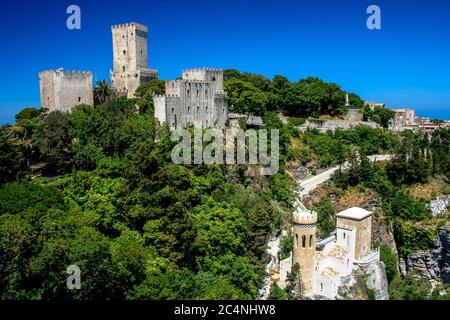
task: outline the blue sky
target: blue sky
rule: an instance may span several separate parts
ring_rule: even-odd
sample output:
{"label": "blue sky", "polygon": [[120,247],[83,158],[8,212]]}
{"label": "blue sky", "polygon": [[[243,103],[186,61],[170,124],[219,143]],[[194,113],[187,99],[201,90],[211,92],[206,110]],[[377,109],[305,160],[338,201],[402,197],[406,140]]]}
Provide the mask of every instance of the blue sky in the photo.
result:
{"label": "blue sky", "polygon": [[[317,0],[280,0],[164,1],[63,0],[3,2],[0,12],[0,24],[3,44],[0,53],[0,123],[13,122],[15,114],[24,106],[39,106],[39,92],[38,71],[56,68],[90,70],[94,71],[94,80],[109,78],[109,70],[112,66],[111,25],[133,21],[145,24],[149,27],[149,57],[150,67],[159,69],[161,79],[172,79],[178,76],[183,68],[202,67],[236,68],[240,70],[263,74],[270,77],[279,73],[294,81],[309,76],[316,76],[339,84],[346,90],[359,94],[363,99],[384,102],[389,106],[406,106],[416,108],[420,115],[450,119],[450,0],[411,1]],[[66,9],[72,3],[81,7],[82,30],[71,31],[66,28]],[[381,7],[382,30],[368,30],[366,26],[366,8],[373,3]]]}

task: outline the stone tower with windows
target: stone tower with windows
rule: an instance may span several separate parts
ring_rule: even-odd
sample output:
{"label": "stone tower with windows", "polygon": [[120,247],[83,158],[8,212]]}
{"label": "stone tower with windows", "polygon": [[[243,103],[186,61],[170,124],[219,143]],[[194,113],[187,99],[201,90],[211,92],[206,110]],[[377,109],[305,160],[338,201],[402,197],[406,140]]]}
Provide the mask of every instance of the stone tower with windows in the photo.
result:
{"label": "stone tower with windows", "polygon": [[155,111],[155,117],[162,123],[168,124],[171,128],[176,130],[185,127],[190,124],[197,128],[223,128],[225,124],[228,114],[223,83],[223,70],[212,68],[199,68],[193,69],[183,70],[181,79],[169,81],[165,81],[165,94],[153,96]]}
{"label": "stone tower with windows", "polygon": [[40,103],[42,108],[46,108],[51,112],[57,110],[65,112],[67,111],[71,111],[73,107],[83,104],[93,105],[93,96],[92,73],[89,71],[67,71],[61,68],[59,69],[48,70],[39,73],[40,91]]}
{"label": "stone tower with windows", "polygon": [[148,64],[148,48],[147,44],[148,34],[148,28],[144,25],[132,22],[127,24],[113,25],[112,28],[113,52],[113,69],[110,73],[113,88],[117,93],[125,95],[129,98],[134,98],[134,93],[139,86],[153,79],[158,79],[158,71],[155,69],[149,69]]}
{"label": "stone tower with windows", "polygon": [[313,293],[313,285],[314,263],[316,248],[316,233],[317,213],[307,210],[297,199],[297,208],[293,218],[294,222],[293,227],[293,250],[292,263],[293,267],[297,262],[300,267],[300,274],[304,292],[303,293],[307,296],[311,296]]}

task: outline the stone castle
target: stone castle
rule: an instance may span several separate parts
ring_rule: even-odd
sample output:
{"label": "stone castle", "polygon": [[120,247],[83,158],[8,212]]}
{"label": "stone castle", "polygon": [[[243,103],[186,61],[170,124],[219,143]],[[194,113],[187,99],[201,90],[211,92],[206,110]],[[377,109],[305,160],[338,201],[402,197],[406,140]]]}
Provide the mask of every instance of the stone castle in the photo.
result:
{"label": "stone castle", "polygon": [[112,25],[113,54],[113,70],[110,71],[111,82],[114,90],[125,95],[129,98],[134,98],[134,93],[139,86],[153,79],[158,79],[158,70],[154,69],[149,69],[148,60],[148,28],[143,25],[135,23],[126,23],[128,24]]}
{"label": "stone castle", "polygon": [[48,109],[50,112],[56,110],[69,111],[76,105],[84,104],[93,105],[92,73],[87,71],[66,71],[62,69],[57,69],[55,70],[50,70],[39,73],[40,89],[40,99],[41,107]]}
{"label": "stone castle", "polygon": [[[316,235],[317,213],[307,210],[298,199],[293,221],[293,251],[291,257],[280,262],[280,286],[284,285],[288,273],[294,264],[298,263],[300,267],[300,273],[303,286],[303,292],[306,297],[323,297],[331,299],[338,297],[338,290],[345,278],[350,276],[355,268],[366,267],[370,264],[379,262],[380,254],[378,249],[373,250],[371,240],[372,213],[364,209],[356,207],[345,210],[337,214],[337,230],[327,238],[316,243]],[[376,278],[369,276],[368,286],[376,287]]]}
{"label": "stone castle", "polygon": [[192,124],[196,127],[202,128],[207,127],[223,127],[227,118],[227,110],[223,85],[223,70],[219,69],[203,68],[199,69],[182,70],[182,80],[165,81],[165,95],[157,95],[153,97],[155,109],[155,117],[162,123],[168,123],[171,128],[176,130],[183,127],[188,124]]}
{"label": "stone castle", "polygon": [[[192,123],[195,127],[223,127],[227,118],[227,109],[225,98],[222,69],[202,68],[198,69],[183,70],[181,80],[165,81],[165,95],[154,96],[155,116],[161,123],[167,123],[173,129],[178,129]],[[158,70],[149,68],[148,59],[148,28],[144,25],[133,22],[132,23],[112,25],[113,68],[110,72],[112,87],[117,95],[133,98],[138,87],[153,79],[158,79],[159,75]],[[44,71],[39,74],[40,84],[41,106],[50,110],[70,111],[74,107],[81,104],[93,105],[93,88],[92,73],[88,71],[67,72],[62,69]]]}

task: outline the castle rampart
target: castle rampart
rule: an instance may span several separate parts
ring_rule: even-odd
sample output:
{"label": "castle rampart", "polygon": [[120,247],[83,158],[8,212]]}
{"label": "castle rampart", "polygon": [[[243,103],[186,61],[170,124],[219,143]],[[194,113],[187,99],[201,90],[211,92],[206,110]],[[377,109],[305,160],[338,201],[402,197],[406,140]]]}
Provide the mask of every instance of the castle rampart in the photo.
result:
{"label": "castle rampart", "polygon": [[92,73],[88,71],[75,70],[69,71],[62,69],[46,70],[39,73],[41,107],[46,108],[51,112],[56,110],[65,111],[69,111],[74,107],[81,104],[93,105],[93,94]]}

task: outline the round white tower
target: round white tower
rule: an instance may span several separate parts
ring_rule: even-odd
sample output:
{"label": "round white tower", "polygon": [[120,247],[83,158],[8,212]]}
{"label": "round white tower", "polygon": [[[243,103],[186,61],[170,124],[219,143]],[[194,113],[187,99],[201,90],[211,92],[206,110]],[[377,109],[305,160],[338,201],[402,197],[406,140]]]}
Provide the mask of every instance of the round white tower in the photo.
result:
{"label": "round white tower", "polygon": [[312,286],[313,282],[314,261],[316,242],[316,233],[317,213],[308,210],[297,200],[296,212],[294,213],[293,220],[293,259],[292,263],[293,267],[297,262],[300,267],[300,274],[304,289],[304,294],[308,296],[313,295],[313,290]]}

